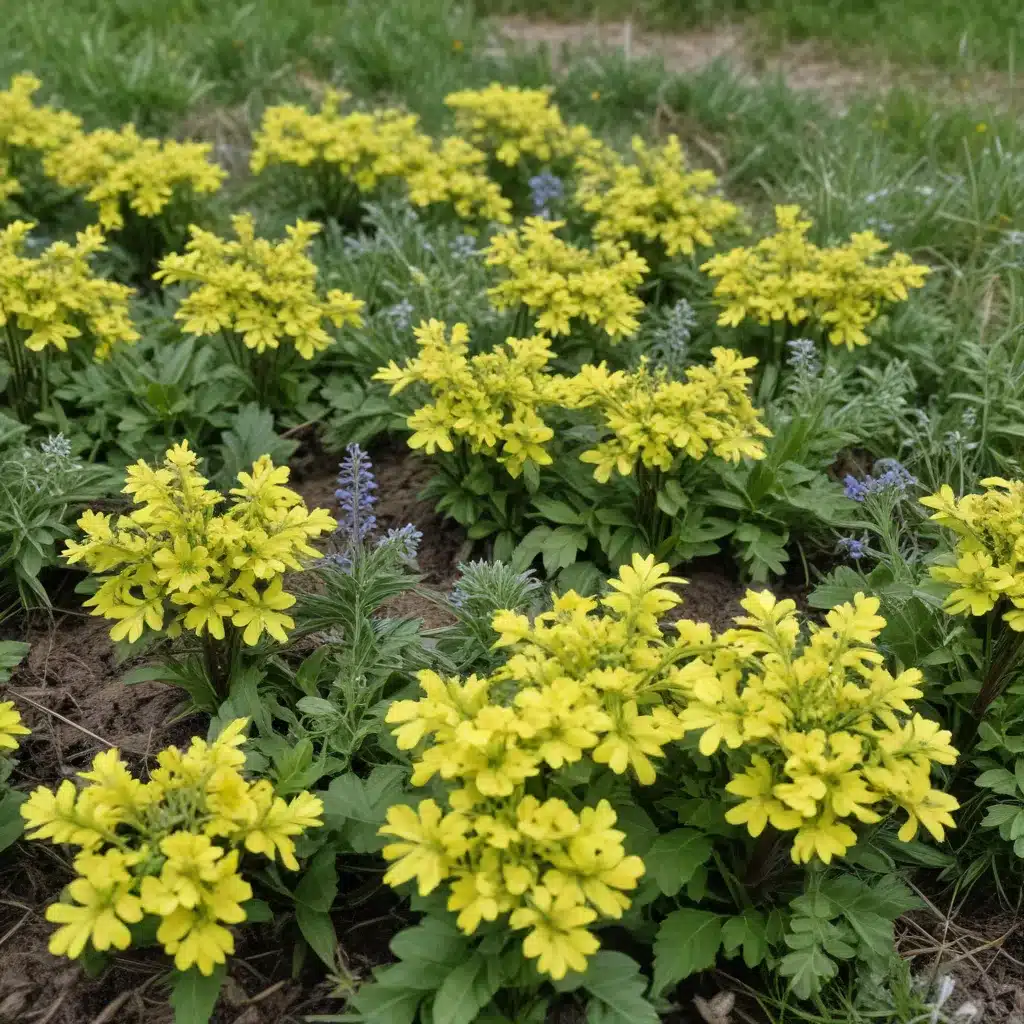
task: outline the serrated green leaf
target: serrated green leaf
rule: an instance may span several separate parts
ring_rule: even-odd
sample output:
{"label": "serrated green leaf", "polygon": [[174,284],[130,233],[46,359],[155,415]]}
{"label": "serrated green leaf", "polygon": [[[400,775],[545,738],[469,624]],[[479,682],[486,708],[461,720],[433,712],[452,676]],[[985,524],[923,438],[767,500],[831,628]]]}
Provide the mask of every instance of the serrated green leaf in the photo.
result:
{"label": "serrated green leaf", "polygon": [[1015,774],[1001,768],[997,768],[983,772],[975,779],[975,783],[978,787],[988,789],[997,794],[1007,796],[1014,796],[1017,792],[1017,778]]}
{"label": "serrated green leaf", "polygon": [[647,987],[647,979],[643,976],[637,963],[623,953],[602,950],[589,959],[586,972],[581,976],[581,985],[592,997],[588,1006],[587,1019],[588,1024],[658,1024],[659,1016],[653,1005],[645,998],[644,993]]}
{"label": "serrated green leaf", "polygon": [[740,915],[732,917],[725,921],[722,931],[723,950],[727,957],[732,957],[741,951],[744,962],[748,968],[755,968],[767,958],[768,949],[767,921],[761,913],[752,909],[747,909]]}
{"label": "serrated green leaf", "polygon": [[647,873],[654,878],[663,895],[672,896],[679,892],[690,880],[698,868],[710,858],[713,852],[713,844],[709,837],[695,829],[681,828],[658,836],[644,856]]}
{"label": "serrated green leaf", "polygon": [[835,977],[838,972],[837,965],[817,946],[812,946],[806,949],[796,950],[783,957],[777,970],[781,976],[789,979],[790,988],[799,999],[808,999],[819,992],[825,983]]}
{"label": "serrated green leaf", "polygon": [[671,913],[661,924],[654,942],[654,980],[652,988],[654,993],[661,994],[680,981],[699,971],[707,969],[714,965],[721,942],[723,919],[717,915],[706,911],[686,908]]}

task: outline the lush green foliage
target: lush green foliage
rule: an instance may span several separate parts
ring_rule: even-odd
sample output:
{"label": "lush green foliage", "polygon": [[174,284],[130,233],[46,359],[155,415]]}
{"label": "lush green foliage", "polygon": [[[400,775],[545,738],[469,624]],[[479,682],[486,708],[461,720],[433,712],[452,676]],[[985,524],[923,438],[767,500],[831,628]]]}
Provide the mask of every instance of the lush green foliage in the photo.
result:
{"label": "lush green foliage", "polygon": [[[209,738],[131,769],[109,750],[78,776],[22,805],[32,831],[66,848],[77,877],[51,909],[55,949],[101,967],[102,953],[155,943],[176,962],[172,1004],[180,1024],[210,1017],[234,942],[232,925],[270,920],[304,985],[326,968],[348,1019],[373,1023],[530,1021],[583,1010],[591,1022],[652,1024],[692,994],[679,983],[728,960],[785,1015],[805,999],[823,1021],[836,1005],[932,1020],[894,952],[894,920],[917,903],[905,881],[983,886],[1016,900],[1024,865],[1024,747],[1020,636],[1024,384],[1021,159],[1016,131],[1001,115],[935,107],[900,90],[832,110],[775,82],[747,85],[720,67],[680,77],[647,60],[596,54],[558,69],[542,54],[491,51],[474,19],[446,3],[247,5],[60,5],[61,33],[42,32],[53,3],[12,8],[7,73],[33,68],[0,93],[0,314],[3,318],[0,529],[5,604],[70,606],[69,568],[89,568],[77,589],[137,664],[123,679],[173,681],[211,721]],[[386,434],[430,475],[425,492],[478,556],[454,582],[416,556],[425,539],[413,523],[382,530],[366,445]],[[689,619],[675,619],[681,576],[693,573],[754,582],[733,629]],[[394,963],[359,978],[334,923],[361,919],[368,896],[395,922]],[[342,452],[334,514],[308,508],[288,482],[326,450]],[[0,846],[19,835],[24,770],[0,759]],[[0,748],[20,741],[17,686],[0,706]],[[0,661],[9,669],[24,651],[5,642]]]}

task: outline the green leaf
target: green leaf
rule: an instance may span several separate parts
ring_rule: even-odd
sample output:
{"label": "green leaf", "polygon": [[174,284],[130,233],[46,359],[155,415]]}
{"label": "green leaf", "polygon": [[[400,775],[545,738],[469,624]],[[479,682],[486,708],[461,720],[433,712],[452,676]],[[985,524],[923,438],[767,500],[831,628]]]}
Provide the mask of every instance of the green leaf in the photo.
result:
{"label": "green leaf", "polygon": [[435,1021],[447,1024],[472,1024],[481,1009],[488,1004],[501,983],[489,977],[486,958],[476,952],[449,973],[438,989],[433,1002],[433,1016]]}
{"label": "green leaf", "polygon": [[532,504],[545,519],[558,524],[576,526],[582,525],[584,520],[583,515],[566,503],[555,499],[538,495],[533,500]]}
{"label": "green leaf", "polygon": [[584,530],[569,526],[559,526],[546,538],[541,552],[545,571],[550,575],[574,562],[579,551],[585,550],[589,538]]}
{"label": "green leaf", "polygon": [[217,965],[211,975],[207,976],[202,974],[194,967],[185,972],[177,971],[172,972],[172,990],[170,996],[170,1004],[174,1011],[174,1024],[207,1024],[213,1014],[226,972],[225,965]]}
{"label": "green leaf", "polygon": [[712,856],[713,844],[709,837],[696,830],[688,828],[680,828],[659,836],[644,856],[647,874],[653,877],[662,893],[667,896],[674,896],[689,882],[699,867]]}
{"label": "green leaf", "polygon": [[601,950],[589,959],[586,972],[580,976],[580,984],[592,997],[588,1006],[587,1019],[588,1024],[658,1024],[659,1017],[653,1005],[644,997],[647,981],[636,962],[621,952]]}
{"label": "green leaf", "polygon": [[351,1005],[359,1012],[361,1020],[367,1024],[413,1024],[420,1004],[424,997],[424,992],[400,987],[390,987],[378,981],[362,984],[350,999]]}
{"label": "green leaf", "polygon": [[30,644],[18,641],[1,641],[0,646],[0,682],[5,682],[9,680],[11,674],[11,670],[17,666],[29,652]]}
{"label": "green leaf", "polygon": [[383,847],[384,841],[375,834],[385,819],[388,807],[402,801],[404,771],[396,765],[383,765],[375,768],[365,780],[353,773],[335,777],[323,795],[325,824],[330,829],[343,830],[343,836],[357,854],[373,852]]}
{"label": "green leaf", "polygon": [[782,958],[777,971],[782,976],[790,979],[790,988],[797,997],[806,1000],[820,991],[824,983],[835,977],[838,972],[837,965],[817,945],[794,951]]}
{"label": "green leaf", "polygon": [[767,922],[764,916],[756,910],[746,908],[742,915],[729,918],[723,926],[722,933],[723,950],[727,957],[733,957],[742,950],[743,961],[748,968],[754,968],[765,960],[768,954]]}
{"label": "green leaf", "polygon": [[1017,776],[1005,769],[997,768],[982,772],[975,780],[975,784],[979,787],[988,789],[1000,795],[1013,796],[1017,794]]}
{"label": "green leaf", "polygon": [[1020,809],[1020,805],[1014,804],[997,804],[989,807],[984,818],[981,823],[983,827],[997,827],[1008,823],[1013,820]]}
{"label": "green leaf", "polygon": [[674,912],[667,917],[660,927],[654,942],[654,973],[653,992],[660,995],[680,981],[699,971],[707,969],[714,965],[722,939],[722,918],[710,912],[686,908]]}
{"label": "green leaf", "polygon": [[402,961],[412,961],[440,965],[455,965],[463,961],[469,947],[468,939],[449,920],[427,916],[416,926],[405,929],[394,936],[390,943],[391,952]]}
{"label": "green leaf", "polygon": [[0,797],[0,851],[4,850],[13,844],[22,835],[24,822],[20,814],[19,808],[26,798],[26,794],[11,789]]}
{"label": "green leaf", "polygon": [[337,894],[338,882],[336,865],[338,856],[332,845],[317,852],[310,862],[294,891],[294,897],[297,903],[301,904],[312,910],[326,912],[331,909]]}
{"label": "green leaf", "polygon": [[303,937],[313,951],[326,966],[332,970],[336,968],[337,938],[334,926],[329,913],[323,910],[317,910],[298,902],[295,910],[297,923]]}

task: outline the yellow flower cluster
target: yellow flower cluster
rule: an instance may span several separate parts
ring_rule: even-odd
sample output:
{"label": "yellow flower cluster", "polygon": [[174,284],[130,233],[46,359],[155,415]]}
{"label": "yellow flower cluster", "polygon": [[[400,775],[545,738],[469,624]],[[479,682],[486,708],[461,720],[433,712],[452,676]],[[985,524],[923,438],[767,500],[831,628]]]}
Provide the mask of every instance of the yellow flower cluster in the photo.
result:
{"label": "yellow flower cluster", "polygon": [[900,840],[911,841],[921,826],[940,842],[958,804],[955,798],[931,786],[931,765],[953,765],[957,756],[949,732],[917,713],[906,703],[922,696],[920,670],[910,668],[893,677],[873,643],[886,622],[877,613],[880,601],[857,593],[853,602],[834,607],[821,627],[812,625],[804,638],[793,600],[777,601],[769,591],[749,592],[741,603],[747,614],[720,638],[722,646],[711,656],[673,671],[673,686],[686,703],[678,719],[683,729],[700,731],[699,750],[708,757],[722,747],[748,755],[748,768],[735,773],[725,789],[742,800],[725,815],[730,824],[743,824],[756,837],[769,824],[781,831],[795,831],[791,855],[797,864],[842,856],[858,839],[850,822],[875,823],[894,807],[908,816],[898,833]]}
{"label": "yellow flower cluster", "polygon": [[322,300],[316,292],[317,265],[306,255],[310,243],[321,227],[316,223],[300,221],[286,229],[288,238],[277,244],[256,236],[252,215],[243,214],[232,217],[236,240],[226,240],[193,225],[185,254],[170,254],[163,259],[154,277],[169,284],[184,282],[191,292],[181,303],[174,318],[184,321],[184,332],[199,336],[228,331],[238,334],[246,347],[259,353],[278,348],[283,338],[288,340],[303,359],[310,359],[335,341],[322,325],[326,318],[339,328],[346,324],[361,326],[363,301],[334,288]]}
{"label": "yellow flower cluster", "polygon": [[879,316],[884,303],[907,300],[908,289],[922,287],[929,268],[913,263],[907,253],[895,253],[885,265],[874,260],[889,247],[871,231],[855,233],[845,245],[822,249],[805,238],[812,221],[803,219],[798,206],[776,206],[777,231],[751,247],[741,247],[713,257],[701,267],[717,282],[713,295],[724,308],[717,323],[734,327],[749,317],[762,325],[785,320],[794,325],[809,319],[828,332],[830,343],[852,347],[870,343],[865,329]]}
{"label": "yellow flower cluster", "polygon": [[400,368],[393,360],[373,377],[391,384],[392,395],[419,381],[429,386],[433,401],[416,410],[406,421],[412,431],[408,444],[432,454],[437,450],[454,451],[453,437],[464,439],[475,453],[495,454],[513,477],[519,476],[525,464],[546,465],[553,461],[543,446],[554,434],[538,413],[538,407],[560,401],[563,379],[545,372],[552,355],[549,341],[540,335],[525,339],[508,338],[503,348],[468,357],[469,343],[468,327],[462,323],[454,324],[449,337],[445,323],[433,319],[414,330],[420,353]]}
{"label": "yellow flower cluster", "polygon": [[958,500],[949,485],[943,485],[938,493],[920,500],[923,505],[936,510],[931,519],[956,533],[955,552],[945,563],[931,567],[931,576],[952,588],[945,602],[945,610],[954,615],[983,616],[998,605],[1002,608],[1002,618],[1013,631],[1024,632],[1024,482],[993,477],[980,481],[985,490],[982,494],[967,494]]}
{"label": "yellow flower cluster", "polygon": [[16,751],[20,743],[18,737],[30,734],[30,730],[23,724],[20,713],[12,701],[0,702],[0,758],[6,753]]}
{"label": "yellow flower cluster", "polygon": [[553,773],[584,758],[646,786],[656,781],[656,763],[690,731],[700,731],[699,750],[710,757],[722,746],[749,755],[726,789],[743,800],[726,817],[758,836],[767,824],[795,834],[791,855],[796,862],[831,861],[857,839],[845,819],[874,823],[892,806],[908,814],[899,838],[909,842],[920,825],[940,840],[958,802],[930,785],[930,765],[954,763],[950,734],[911,710],[906,701],[919,697],[920,673],[912,669],[892,677],[872,643],[885,621],[877,616],[878,601],[862,596],[833,610],[803,643],[793,601],[776,602],[770,593],[748,592],[736,628],[714,637],[708,625],[681,618],[668,639],[658,624],[682,599],[666,585],[686,582],[668,575],[668,566],[635,554],[600,600],[568,592],[534,620],[508,610],[495,613],[496,646],[510,649],[506,662],[489,675],[443,678],[430,670],[420,673],[421,699],[394,702],[386,714],[400,749],[415,750],[412,783],[421,786],[438,779],[448,787],[444,807],[433,799],[391,808],[381,834],[395,839],[382,852],[391,865],[384,880],[396,886],[415,879],[422,895],[447,882],[449,907],[463,932],[508,913],[511,928],[528,930],[523,951],[554,979],[583,968],[599,944],[588,928],[600,918],[620,917],[644,868],[638,857],[626,855],[613,808],[605,802],[577,811],[545,789]]}
{"label": "yellow flower cluster", "polygon": [[600,918],[620,918],[644,869],[640,858],[626,854],[614,811],[605,800],[576,812],[559,796],[543,797],[546,774],[587,757],[621,775],[631,770],[643,785],[655,781],[652,759],[662,756],[662,747],[684,735],[677,717],[663,702],[659,689],[658,667],[702,649],[711,639],[709,627],[685,623],[674,644],[663,641],[657,619],[680,599],[662,585],[678,581],[666,575],[667,567],[636,555],[611,584],[614,592],[600,601],[571,592],[554,600],[553,610],[533,620],[509,611],[496,613],[493,623],[499,646],[513,649],[505,664],[488,677],[444,678],[429,670],[419,674],[423,698],[394,702],[386,715],[401,750],[417,749],[412,784],[425,786],[435,775],[452,786],[445,811],[433,800],[391,808],[381,834],[396,838],[382,852],[392,864],[384,880],[396,886],[415,878],[424,895],[447,881],[449,910],[458,911],[458,926],[467,933],[507,913],[513,929],[527,929],[524,954],[538,960],[539,970],[557,979],[570,970],[582,971],[599,942],[588,927]]}
{"label": "yellow flower cluster", "polygon": [[95,950],[126,949],[132,942],[130,927],[149,914],[159,919],[155,937],[180,971],[194,967],[207,976],[234,951],[234,939],[227,926],[246,920],[245,903],[253,893],[239,866],[244,850],[296,871],[294,837],[322,824],[323,802],[306,791],[287,801],[277,796],[268,780],[247,781],[242,774],[245,718],[231,721],[211,744],[194,737],[186,752],[171,746],[160,753],[148,783],[135,779],[115,748],[96,754],[89,771],[78,773],[84,787],[65,779],[55,792],[39,786],[20,808],[30,838],[80,847],[74,862],[75,876],[64,899],[47,908],[46,919],[59,925],[48,945],[52,954],[78,958],[88,946]]}
{"label": "yellow flower cluster", "polygon": [[84,603],[94,608],[93,614],[117,620],[110,633],[114,640],[138,641],[146,628],[176,636],[184,629],[224,640],[226,621],[243,630],[243,642],[253,646],[265,632],[282,643],[295,622],[285,612],[296,600],[282,586],[284,572],[303,568],[303,559],[318,555],[308,541],[335,528],[336,523],[323,508],[309,512],[297,493],[286,487],[290,469],[274,466],[267,455],[254,462],[251,473],[240,472],[230,508],[221,515],[214,512],[225,496],[205,486],[209,481],[198,473],[196,456],[184,441],[168,450],[162,466],[156,469],[141,461],[128,468],[124,493],[131,495],[136,508],[128,514],[115,517],[86,510],[77,523],[86,535],[83,541],[68,541],[63,552],[70,564],[81,561],[101,578],[97,592]]}
{"label": "yellow flower cluster", "polygon": [[567,404],[574,408],[592,409],[601,414],[603,431],[612,434],[579,457],[594,466],[595,480],[606,483],[616,469],[622,476],[631,474],[639,460],[648,470],[670,471],[679,453],[699,461],[709,452],[734,463],[744,456],[760,460],[766,453],[758,438],[772,436],[749,399],[748,389],[751,382],[747,372],[758,360],[742,357],[734,350],[719,347],[712,350],[713,364],[686,369],[686,382],[667,378],[666,372],[652,373],[644,363],[637,370],[610,372],[604,362],[598,366],[586,365],[566,383]]}
{"label": "yellow flower cluster", "polygon": [[612,338],[634,334],[639,326],[636,315],[644,306],[633,290],[642,283],[648,268],[646,261],[624,243],[604,241],[589,249],[577,248],[554,234],[565,222],[530,217],[518,228],[495,236],[486,251],[486,264],[503,269],[507,278],[487,291],[491,302],[497,309],[506,309],[522,303],[537,314],[537,329],[544,333],[554,335],[570,334],[573,320],[583,319],[601,328]]}
{"label": "yellow flower cluster", "polygon": [[77,135],[64,145],[48,154],[44,162],[45,172],[63,187],[85,191],[85,200],[98,206],[99,223],[106,231],[123,228],[125,205],[142,218],[157,217],[171,201],[177,190],[188,188],[199,194],[216,193],[227,173],[209,159],[210,145],[139,137],[134,125],[128,124],[117,131],[105,129]]}
{"label": "yellow flower cluster", "polygon": [[410,201],[418,206],[423,207],[441,203],[450,204],[458,217],[468,221],[489,220],[504,224],[511,223],[511,203],[502,194],[499,186],[486,175],[486,155],[461,137],[453,136],[444,139],[418,162],[411,161],[404,177]]}
{"label": "yellow flower cluster", "polygon": [[530,89],[493,83],[486,88],[454,92],[445,97],[445,104],[455,112],[456,128],[476,146],[493,154],[496,160],[509,167],[514,167],[525,157],[531,157],[544,164],[591,150],[597,145],[590,132],[585,126],[570,127],[565,124],[557,107],[550,103],[552,88]]}
{"label": "yellow flower cluster", "polygon": [[718,185],[715,175],[709,170],[688,170],[679,140],[673,134],[661,148],[650,148],[639,136],[631,140],[635,163],[627,163],[614,151],[606,147],[579,157],[575,163],[579,176],[575,199],[585,211],[596,217],[593,233],[597,239],[626,240],[638,238],[650,243],[660,243],[668,256],[693,254],[697,247],[713,245],[713,233],[739,220],[739,209],[732,203],[710,192]]}
{"label": "yellow flower cluster", "polygon": [[90,226],[78,234],[75,245],[58,240],[34,258],[23,254],[27,238],[34,224],[16,220],[0,232],[0,325],[15,328],[24,334],[24,347],[37,352],[50,347],[66,353],[69,340],[86,336],[91,340],[95,359],[106,359],[115,343],[134,343],[140,337],[130,320],[128,300],[133,293],[129,287],[96,277],[90,266],[90,257],[106,248],[104,239],[98,227]]}
{"label": "yellow flower cluster", "polygon": [[298,105],[271,106],[265,110],[260,127],[254,136],[250,168],[255,175],[275,164],[288,164],[304,167],[323,165],[335,167],[362,192],[374,191],[383,179],[405,176],[411,150],[421,154],[430,150],[430,139],[418,130],[418,117],[392,109],[342,114],[339,107],[348,97],[347,93],[332,89],[326,91],[319,112],[313,113]]}
{"label": "yellow flower cluster", "polygon": [[295,105],[268,107],[256,136],[250,166],[255,174],[276,163],[315,168],[320,174],[336,170],[362,193],[369,193],[392,178],[407,183],[410,201],[421,207],[448,202],[463,219],[492,219],[504,223],[511,221],[510,205],[484,171],[486,155],[459,137],[444,139],[436,147],[433,139],[419,130],[417,117],[392,109],[342,114],[339,109],[348,94],[328,89],[317,114]]}
{"label": "yellow flower cluster", "polygon": [[0,201],[22,190],[15,174],[18,158],[24,152],[40,154],[59,148],[79,133],[81,122],[75,115],[46,106],[36,106],[32,98],[41,86],[39,79],[29,73],[12,76],[9,88],[0,92]]}

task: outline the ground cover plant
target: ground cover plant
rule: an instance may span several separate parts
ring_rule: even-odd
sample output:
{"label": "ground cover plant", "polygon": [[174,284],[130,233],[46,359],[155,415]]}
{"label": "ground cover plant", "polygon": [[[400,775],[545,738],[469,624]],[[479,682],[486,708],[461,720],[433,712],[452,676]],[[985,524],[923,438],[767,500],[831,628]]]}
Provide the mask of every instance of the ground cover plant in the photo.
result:
{"label": "ground cover plant", "polygon": [[[0,1016],[13,1021],[348,1022],[403,1024],[707,1021],[909,1022],[1011,1018],[1023,982],[1014,932],[990,923],[1018,911],[1024,864],[1024,349],[1021,345],[1024,163],[1013,113],[938,104],[918,92],[857,90],[838,107],[777,80],[749,82],[722,63],[686,74],[611,52],[554,53],[507,46],[478,15],[440,0],[426,5],[119,3],[102,12],[47,1],[9,7],[0,114]],[[818,24],[810,4],[758,8],[790,26]],[[988,64],[999,65],[986,29],[976,37]],[[907,59],[936,59],[924,38]]]}

